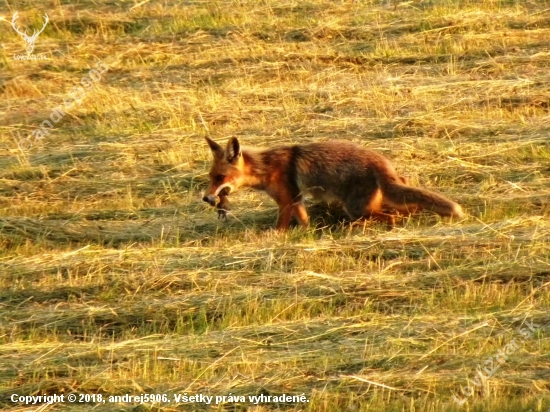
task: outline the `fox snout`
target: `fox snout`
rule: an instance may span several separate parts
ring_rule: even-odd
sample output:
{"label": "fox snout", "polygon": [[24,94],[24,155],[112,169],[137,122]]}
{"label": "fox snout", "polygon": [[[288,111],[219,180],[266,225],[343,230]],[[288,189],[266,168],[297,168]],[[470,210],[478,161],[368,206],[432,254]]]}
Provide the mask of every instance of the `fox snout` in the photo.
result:
{"label": "fox snout", "polygon": [[214,195],[206,195],[201,199],[206,202],[210,205],[212,206],[216,206],[216,196]]}

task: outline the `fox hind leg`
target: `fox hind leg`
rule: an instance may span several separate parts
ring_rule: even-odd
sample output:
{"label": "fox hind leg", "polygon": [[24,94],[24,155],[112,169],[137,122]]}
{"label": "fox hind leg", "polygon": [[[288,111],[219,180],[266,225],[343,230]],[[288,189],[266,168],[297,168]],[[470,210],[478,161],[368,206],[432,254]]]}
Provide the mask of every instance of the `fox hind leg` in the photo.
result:
{"label": "fox hind leg", "polygon": [[344,205],[344,209],[350,218],[354,221],[363,218],[370,218],[385,223],[390,227],[393,227],[395,223],[394,217],[392,215],[382,212],[383,197],[381,192],[378,188],[369,193],[363,193],[362,196],[357,196],[348,198]]}

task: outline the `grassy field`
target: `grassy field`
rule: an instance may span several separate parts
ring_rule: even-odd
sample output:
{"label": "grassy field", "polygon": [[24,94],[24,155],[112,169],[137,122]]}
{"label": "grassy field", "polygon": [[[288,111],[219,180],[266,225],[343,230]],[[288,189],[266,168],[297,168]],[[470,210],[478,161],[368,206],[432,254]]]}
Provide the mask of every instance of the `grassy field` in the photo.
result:
{"label": "grassy field", "polygon": [[[249,411],[549,411],[550,400],[550,0],[503,0],[181,1],[46,1],[4,0],[0,8],[0,410],[165,411],[188,410]],[[266,146],[342,138],[383,152],[414,185],[431,188],[461,203],[468,217],[450,222],[426,213],[407,219],[391,230],[373,222],[350,228],[334,210],[311,205],[312,229],[273,232],[278,208],[266,194],[244,190],[231,195],[232,209],[227,222],[217,221],[215,210],[201,200],[211,159],[202,118],[211,136],[221,142],[235,135],[245,144]],[[35,43],[36,60],[21,60],[26,45],[10,24],[16,10],[20,28],[42,28],[44,12],[50,21]],[[11,400],[12,396],[65,395],[64,403],[26,405]],[[167,401],[142,404],[109,396],[165,393]],[[210,404],[184,402],[183,395],[214,396]],[[68,394],[99,394],[105,402],[89,397],[67,402]],[[35,130],[47,119],[53,119],[41,136]],[[266,401],[254,405],[248,397],[262,395]],[[304,398],[280,402],[281,394]]]}

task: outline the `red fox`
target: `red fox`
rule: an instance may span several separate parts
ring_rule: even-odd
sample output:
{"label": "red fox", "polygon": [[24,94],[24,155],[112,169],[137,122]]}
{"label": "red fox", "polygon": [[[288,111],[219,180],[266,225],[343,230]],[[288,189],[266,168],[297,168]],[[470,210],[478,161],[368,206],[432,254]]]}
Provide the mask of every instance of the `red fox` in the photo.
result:
{"label": "red fox", "polygon": [[225,149],[210,138],[205,137],[214,157],[210,173],[210,184],[202,199],[214,207],[219,195],[218,212],[221,217],[225,217],[229,193],[240,187],[249,187],[265,191],[279,206],[277,229],[288,229],[293,216],[303,228],[308,226],[309,220],[303,198],[307,195],[329,202],[338,201],[350,219],[371,218],[394,225],[394,217],[382,211],[385,206],[407,215],[422,209],[430,210],[442,216],[460,218],[464,214],[458,204],[439,194],[425,189],[408,186],[406,179],[398,175],[387,158],[376,152],[347,141],[329,141],[288,146],[280,146],[268,149],[242,148],[237,138],[233,137],[229,140]]}

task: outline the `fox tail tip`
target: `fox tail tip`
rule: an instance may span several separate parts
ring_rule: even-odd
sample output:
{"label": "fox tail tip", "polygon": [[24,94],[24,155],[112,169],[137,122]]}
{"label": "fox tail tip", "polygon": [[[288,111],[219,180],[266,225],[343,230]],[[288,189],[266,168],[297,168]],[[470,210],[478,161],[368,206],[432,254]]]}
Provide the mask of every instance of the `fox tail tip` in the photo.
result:
{"label": "fox tail tip", "polygon": [[464,214],[463,210],[460,205],[456,204],[454,204],[451,212],[451,216],[454,217],[459,218],[463,218],[464,216]]}

